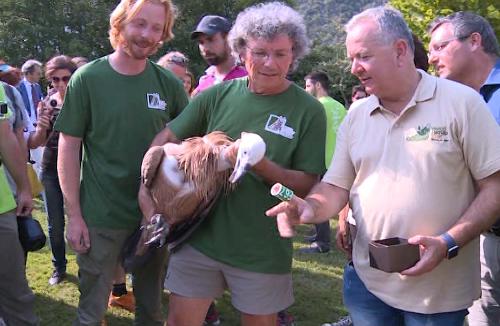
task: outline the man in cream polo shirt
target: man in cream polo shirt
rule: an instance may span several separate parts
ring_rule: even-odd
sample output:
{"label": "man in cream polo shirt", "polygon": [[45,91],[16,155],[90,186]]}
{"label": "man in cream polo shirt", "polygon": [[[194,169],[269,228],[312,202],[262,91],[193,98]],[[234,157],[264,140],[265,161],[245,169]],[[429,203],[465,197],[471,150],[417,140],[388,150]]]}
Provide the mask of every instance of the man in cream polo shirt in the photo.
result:
{"label": "man in cream polo shirt", "polygon": [[[500,131],[482,99],[474,90],[454,82],[433,77],[415,68],[413,61],[413,42],[410,31],[399,12],[389,7],[377,7],[365,11],[353,17],[347,25],[347,53],[352,62],[351,72],[358,77],[371,96],[354,103],[339,130],[333,163],[321,182],[315,186],[305,199],[282,203],[266,212],[271,216],[281,214],[292,223],[319,223],[338,213],[349,200],[357,226],[357,233],[353,246],[353,264],[347,265],[344,274],[344,302],[355,326],[430,325],[462,326],[468,308],[480,294],[479,253],[478,235],[494,223],[500,211]],[[419,244],[421,249],[421,259],[416,265],[400,273],[387,273],[369,266],[368,242],[391,237],[408,238],[410,243]]]}

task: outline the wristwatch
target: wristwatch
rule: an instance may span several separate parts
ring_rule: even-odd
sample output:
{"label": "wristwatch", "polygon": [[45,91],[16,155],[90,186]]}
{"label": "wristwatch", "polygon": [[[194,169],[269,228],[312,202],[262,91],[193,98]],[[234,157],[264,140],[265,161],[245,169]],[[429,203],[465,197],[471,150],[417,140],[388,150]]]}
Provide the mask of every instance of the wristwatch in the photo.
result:
{"label": "wristwatch", "polygon": [[452,236],[448,233],[446,232],[440,236],[446,243],[447,245],[447,259],[451,259],[457,256],[457,255],[459,251],[459,247],[456,243]]}

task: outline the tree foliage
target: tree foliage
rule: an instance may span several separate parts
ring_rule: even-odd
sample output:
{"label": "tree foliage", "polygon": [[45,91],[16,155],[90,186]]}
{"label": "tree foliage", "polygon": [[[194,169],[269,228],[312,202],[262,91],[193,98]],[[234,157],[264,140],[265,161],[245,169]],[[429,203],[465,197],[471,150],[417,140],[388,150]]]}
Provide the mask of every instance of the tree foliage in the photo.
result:
{"label": "tree foliage", "polygon": [[297,2],[297,8],[303,14],[308,29],[308,33],[313,42],[312,51],[301,63],[297,71],[292,75],[292,79],[300,85],[304,85],[304,77],[312,71],[318,70],[326,72],[332,81],[329,94],[342,103],[348,103],[350,99],[350,94],[352,86],[360,82],[350,73],[350,62],[347,57],[344,44],[345,38],[344,26],[352,16],[362,11],[367,8],[384,4],[386,0],[303,0]]}
{"label": "tree foliage", "polygon": [[354,1],[350,0],[303,0],[296,1],[298,10],[306,17],[306,23],[310,37],[316,40],[321,40],[321,44],[332,44],[343,43],[345,36],[343,25],[346,24],[351,17],[367,8],[372,7],[386,3],[386,0],[358,0]]}
{"label": "tree foliage", "polygon": [[[109,15],[119,0],[0,0],[0,57],[14,65],[21,65],[26,59],[35,58],[43,62],[57,54],[66,54],[72,56],[83,56],[94,59],[112,52],[108,39]],[[351,16],[370,6],[383,4],[384,0],[287,0],[286,2],[293,5],[304,15],[309,34],[314,43],[311,54],[303,60],[299,68],[291,77],[301,85],[305,75],[313,70],[325,70],[333,80],[332,94],[341,101],[346,99],[355,80],[351,75],[343,44],[345,36],[343,26]],[[183,52],[191,59],[190,68],[198,76],[202,74],[207,65],[200,56],[196,42],[190,39],[190,34],[201,17],[207,14],[218,14],[234,20],[239,12],[248,6],[264,1],[254,0],[173,0],[178,8],[178,17],[174,26],[175,38],[164,45],[153,59],[157,59],[166,52],[176,50]]]}
{"label": "tree foliage", "polygon": [[[0,0],[0,56],[12,64],[19,65],[29,58],[35,58],[43,62],[56,54],[66,54],[72,56],[83,56],[93,59],[107,54],[112,51],[108,38],[109,16],[114,7],[118,4],[118,0]],[[190,39],[190,34],[201,17],[207,14],[218,14],[234,20],[239,12],[249,6],[263,1],[253,0],[179,0],[174,1],[178,9],[178,16],[174,29],[175,38],[161,49],[153,59],[173,49],[186,53],[192,60],[192,67],[195,73],[200,74],[203,70],[205,64],[199,54],[196,43]],[[285,1],[291,4],[291,0]]]}
{"label": "tree foliage", "polygon": [[0,56],[10,63],[20,64],[27,59],[34,58],[43,61],[58,53],[62,53],[74,56],[81,56],[96,57],[110,51],[110,46],[107,37],[109,12],[115,4],[113,0],[47,0],[43,1],[23,0],[1,0],[0,5]]}
{"label": "tree foliage", "polygon": [[486,18],[493,27],[497,35],[500,35],[500,12],[498,8],[498,0],[411,0],[390,0],[390,4],[401,11],[410,27],[420,38],[424,40],[424,44],[428,44],[429,40],[427,33],[427,27],[436,17],[443,16],[459,11],[470,11],[478,14]]}
{"label": "tree foliage", "polygon": [[341,43],[330,45],[326,44],[322,44],[318,41],[316,41],[310,54],[302,60],[301,64],[291,77],[298,85],[305,85],[304,77],[312,71],[322,71],[327,73],[330,78],[331,82],[329,94],[337,100],[345,104],[350,101],[350,91],[353,85],[358,83],[357,79],[350,73],[350,62],[347,58],[345,46]]}

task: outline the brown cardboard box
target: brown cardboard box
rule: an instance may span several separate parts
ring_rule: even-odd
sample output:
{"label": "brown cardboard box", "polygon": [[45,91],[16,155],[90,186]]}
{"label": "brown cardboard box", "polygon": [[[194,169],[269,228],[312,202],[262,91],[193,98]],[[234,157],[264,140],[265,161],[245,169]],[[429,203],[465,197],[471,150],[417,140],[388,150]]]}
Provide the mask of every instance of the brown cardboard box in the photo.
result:
{"label": "brown cardboard box", "polygon": [[370,266],[389,273],[400,272],[415,265],[420,260],[419,246],[417,245],[408,244],[407,239],[395,237],[391,238],[373,241],[369,242],[369,250]]}

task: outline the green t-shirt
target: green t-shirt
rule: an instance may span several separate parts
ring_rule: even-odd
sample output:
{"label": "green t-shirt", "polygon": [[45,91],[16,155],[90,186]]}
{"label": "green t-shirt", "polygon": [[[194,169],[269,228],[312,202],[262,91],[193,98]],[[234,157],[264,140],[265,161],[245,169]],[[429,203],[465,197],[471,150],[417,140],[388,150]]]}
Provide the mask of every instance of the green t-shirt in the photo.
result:
{"label": "green t-shirt", "polygon": [[333,156],[336,144],[336,137],[337,131],[347,112],[343,105],[329,96],[317,98],[323,105],[325,111],[327,122],[326,139],[325,158],[326,168],[329,167]]}
{"label": "green t-shirt", "polygon": [[[324,111],[319,103],[300,88],[294,84],[281,94],[270,96],[261,96],[250,92],[247,87],[248,78],[241,78],[217,85],[196,96],[182,114],[168,125],[179,139],[205,134],[217,130],[224,132],[234,139],[239,138],[242,131],[257,133],[263,138],[267,146],[266,157],[285,168],[304,171],[320,175],[324,172],[324,149],[326,121]],[[265,217],[265,211],[279,202],[269,194],[271,185],[266,183],[257,175],[250,171],[241,180],[234,191],[225,196],[221,196],[204,222],[194,233],[189,242],[195,248],[209,257],[235,267],[250,271],[281,274],[291,272],[292,251],[291,240],[279,237],[275,218]]]}
{"label": "green t-shirt", "polygon": [[83,153],[80,189],[80,201],[85,221],[89,226],[119,229],[131,229],[137,226],[142,217],[138,204],[137,196],[140,183],[140,168],[143,156],[157,133],[165,127],[166,123],[177,116],[188,102],[187,97],[181,83],[172,73],[149,61],[144,71],[138,75],[130,76],[120,74],[111,67],[106,56],[96,60],[79,69],[71,78],[63,107],[54,126],[57,131],[83,139]]}

